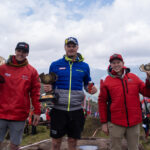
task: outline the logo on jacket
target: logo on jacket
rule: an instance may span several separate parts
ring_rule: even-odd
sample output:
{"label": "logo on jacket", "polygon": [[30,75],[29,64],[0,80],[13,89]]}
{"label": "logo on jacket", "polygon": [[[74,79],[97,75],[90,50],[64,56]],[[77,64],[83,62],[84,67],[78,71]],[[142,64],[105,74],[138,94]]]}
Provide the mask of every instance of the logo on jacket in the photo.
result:
{"label": "logo on jacket", "polygon": [[6,73],[5,72],[5,76],[10,77],[11,75],[12,74]]}
{"label": "logo on jacket", "polygon": [[22,79],[27,80],[28,80],[28,76],[24,75],[22,75]]}
{"label": "logo on jacket", "polygon": [[76,70],[76,71],[83,72],[85,71],[78,69],[76,69]]}
{"label": "logo on jacket", "polygon": [[128,82],[132,82],[132,78],[131,80],[129,77]]}
{"label": "logo on jacket", "polygon": [[65,70],[67,68],[65,67],[60,67],[59,70]]}
{"label": "logo on jacket", "polygon": [[51,133],[55,135],[57,134],[57,130],[51,130]]}

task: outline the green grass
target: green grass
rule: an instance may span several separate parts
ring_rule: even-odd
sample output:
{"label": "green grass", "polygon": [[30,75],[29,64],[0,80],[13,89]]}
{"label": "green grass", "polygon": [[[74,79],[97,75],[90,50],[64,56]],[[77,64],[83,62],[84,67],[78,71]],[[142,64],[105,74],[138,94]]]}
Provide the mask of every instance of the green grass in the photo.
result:
{"label": "green grass", "polygon": [[146,138],[145,140],[145,134],[143,129],[141,128],[140,142],[143,146],[145,150],[150,150],[150,135],[147,140]]}
{"label": "green grass", "polygon": [[[42,140],[48,139],[50,138],[49,133],[50,135],[50,130],[46,128],[48,127],[43,126],[37,126],[37,134],[35,135],[25,135],[24,133],[23,138],[21,145],[22,146],[24,146],[30,144],[34,144],[32,143],[38,142]],[[96,129],[100,127],[101,125],[99,119],[93,118],[91,117],[87,117],[85,124],[83,133],[82,134],[83,139],[85,137],[92,137],[92,136]],[[102,132],[100,131],[102,130],[98,130],[98,131],[95,136],[96,137],[103,137],[108,138],[108,136],[107,136]],[[31,134],[31,127],[29,129]]]}
{"label": "green grass", "polygon": [[142,145],[143,145],[145,150],[150,150],[150,142],[150,138],[148,138],[149,141],[143,142],[142,141]]}
{"label": "green grass", "polygon": [[[50,138],[49,134],[50,136],[50,130],[46,128],[48,127],[44,126],[37,126],[37,134],[35,135],[30,135],[32,134],[28,135],[24,134],[23,136],[23,140],[22,141],[21,146],[23,146],[35,143],[36,142],[38,142],[42,140],[49,139]],[[31,134],[31,126],[29,129],[29,130]]]}
{"label": "green grass", "polygon": [[[50,135],[50,130],[45,126],[37,126],[37,134],[35,135],[25,135],[24,133],[23,138],[23,140],[21,146],[26,146],[24,145],[32,144],[38,142],[42,140],[48,139],[50,138],[49,133]],[[91,138],[97,128],[100,128],[101,126],[99,119],[94,118],[90,117],[87,117],[85,124],[83,134],[82,132],[82,137],[84,138],[88,137]],[[146,139],[145,141],[144,134],[144,130],[141,128],[140,142],[144,147],[145,150],[150,150],[150,136],[147,141]],[[104,134],[101,130],[98,130],[94,137],[105,138],[110,138]],[[30,128],[30,133],[31,131],[31,126]]]}
{"label": "green grass", "polygon": [[82,132],[82,137],[92,137],[94,133],[96,130],[97,129],[98,129],[94,137],[101,137],[108,138],[108,136],[107,136],[102,132],[100,128],[101,128],[101,124],[99,120],[99,119],[91,117],[88,117],[86,120],[83,133]]}

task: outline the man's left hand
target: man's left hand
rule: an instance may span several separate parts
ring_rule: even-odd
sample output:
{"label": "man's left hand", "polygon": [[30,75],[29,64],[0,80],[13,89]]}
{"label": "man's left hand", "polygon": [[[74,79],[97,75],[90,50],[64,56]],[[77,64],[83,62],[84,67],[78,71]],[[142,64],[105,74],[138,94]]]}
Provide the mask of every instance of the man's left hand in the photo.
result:
{"label": "man's left hand", "polygon": [[40,118],[40,116],[36,114],[35,113],[33,119],[34,117],[33,122],[32,124],[35,126],[38,125]]}

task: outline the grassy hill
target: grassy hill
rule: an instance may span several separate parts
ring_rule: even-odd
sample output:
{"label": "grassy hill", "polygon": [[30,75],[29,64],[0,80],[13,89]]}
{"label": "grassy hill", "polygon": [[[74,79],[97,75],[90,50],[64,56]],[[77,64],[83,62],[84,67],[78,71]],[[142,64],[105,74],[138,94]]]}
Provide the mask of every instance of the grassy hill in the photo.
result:
{"label": "grassy hill", "polygon": [[[107,138],[109,137],[105,135],[101,130],[101,125],[99,119],[92,117],[87,117],[84,128],[84,130],[82,134],[82,138],[91,138],[96,137],[103,138],[101,137],[105,138]],[[37,134],[35,135],[25,135],[24,133],[23,137],[22,146],[30,144],[41,141],[42,140],[51,138],[49,136],[50,133],[46,126],[38,126],[37,129]],[[145,149],[146,150],[150,150],[150,136],[148,140],[145,140],[144,136],[144,132],[142,128],[141,129],[140,143],[142,143]],[[98,132],[95,132],[96,130]],[[95,133],[95,136],[94,134]]]}

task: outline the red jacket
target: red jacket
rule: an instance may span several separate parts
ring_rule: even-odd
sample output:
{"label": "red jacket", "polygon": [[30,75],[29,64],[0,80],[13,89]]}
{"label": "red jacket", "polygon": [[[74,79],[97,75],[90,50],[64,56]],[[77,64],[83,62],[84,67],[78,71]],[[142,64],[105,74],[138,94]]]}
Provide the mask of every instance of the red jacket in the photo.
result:
{"label": "red jacket", "polygon": [[142,113],[141,109],[139,93],[140,93],[145,96],[150,97],[150,84],[148,80],[146,80],[146,84],[141,80],[134,74],[132,73],[126,72],[123,77],[122,79],[111,74],[109,76],[108,75],[104,81],[105,82],[101,81],[101,85],[99,97],[98,102],[99,100],[99,107],[100,119],[101,123],[105,123],[109,121],[110,121],[115,124],[127,127],[129,126],[130,127],[142,122]]}
{"label": "red jacket", "polygon": [[30,99],[31,97],[31,101],[34,108],[34,113],[40,115],[41,111],[40,110],[40,104],[39,100],[40,94],[40,86],[39,77],[37,71],[26,61],[22,64],[18,65],[11,61],[4,65],[0,66],[0,75],[4,77],[5,81],[5,83],[0,83],[0,119],[14,120],[18,121],[22,121],[27,119],[30,109]]}

